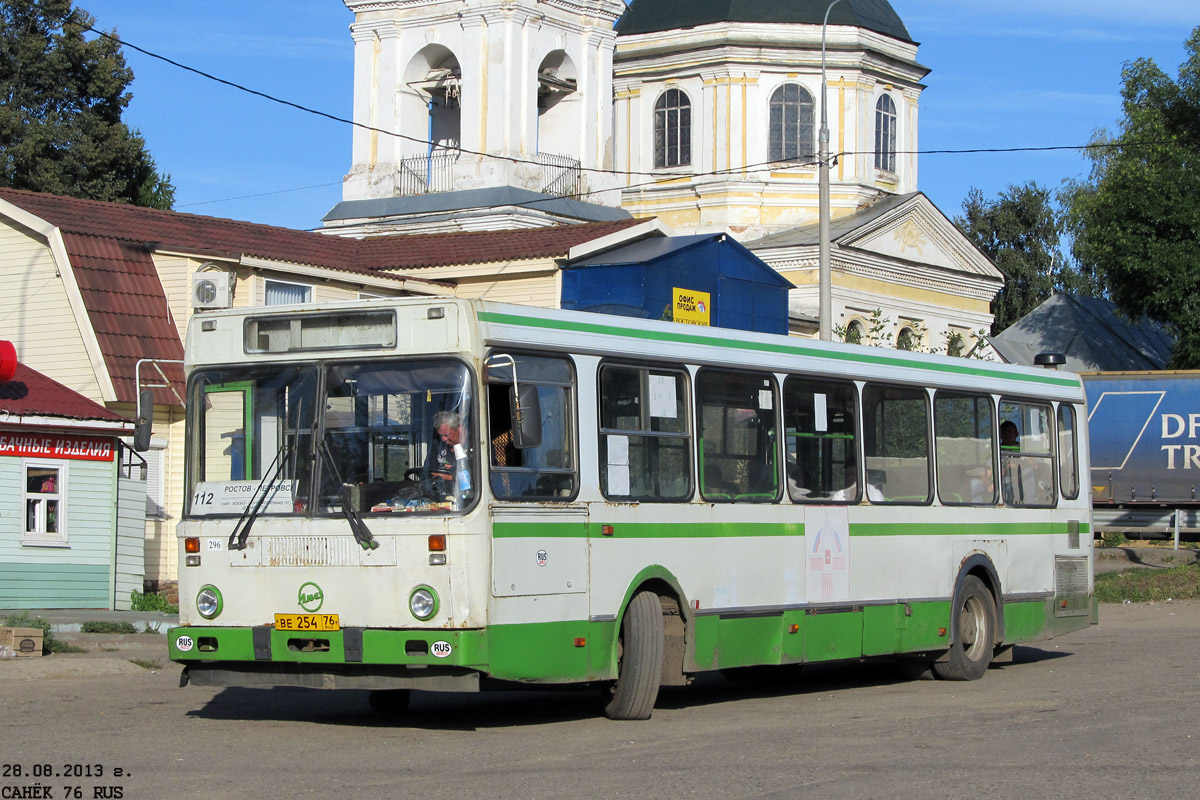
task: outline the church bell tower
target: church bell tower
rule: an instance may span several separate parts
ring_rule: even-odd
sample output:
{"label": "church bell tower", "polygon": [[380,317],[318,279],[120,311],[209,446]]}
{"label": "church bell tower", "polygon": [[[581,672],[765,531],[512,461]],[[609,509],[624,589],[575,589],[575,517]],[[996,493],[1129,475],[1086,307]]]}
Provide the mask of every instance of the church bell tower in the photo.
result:
{"label": "church bell tower", "polygon": [[352,165],[344,180],[343,201],[358,201],[508,187],[560,197],[583,197],[589,202],[618,206],[620,192],[595,193],[612,181],[587,170],[611,168],[613,148],[611,76],[615,35],[613,24],[626,6],[618,0],[343,0],[356,17],[351,29],[355,47],[353,119],[368,128],[356,127],[353,134]]}

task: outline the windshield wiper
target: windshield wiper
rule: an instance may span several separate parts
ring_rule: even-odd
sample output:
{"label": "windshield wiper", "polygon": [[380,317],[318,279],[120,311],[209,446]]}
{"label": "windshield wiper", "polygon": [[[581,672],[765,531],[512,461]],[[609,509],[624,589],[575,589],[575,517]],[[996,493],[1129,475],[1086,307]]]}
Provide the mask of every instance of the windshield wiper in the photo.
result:
{"label": "windshield wiper", "polygon": [[256,488],[229,538],[228,545],[229,550],[244,550],[252,526],[272,490],[277,490],[276,483],[285,466],[289,449],[295,449],[294,445],[290,445],[286,436],[268,470],[270,477],[262,480]]}
{"label": "windshield wiper", "polygon": [[330,450],[327,442],[323,440],[320,445],[320,453],[326,464],[331,470],[340,487],[340,493],[342,511],[347,520],[356,541],[364,550],[372,550],[379,547],[379,543],[373,536],[363,519],[353,507],[350,491],[351,487],[343,482],[342,477]]}
{"label": "windshield wiper", "polygon": [[[228,549],[233,550],[244,550],[252,525],[257,518],[271,491],[288,461],[289,451],[292,457],[292,467],[291,474],[295,477],[295,460],[299,450],[299,430],[294,431],[294,441],[289,441],[285,423],[283,440],[273,461],[266,471],[271,476],[261,481],[245,507],[228,541]],[[303,399],[298,402],[296,414],[297,427],[302,416]],[[312,439],[312,429],[310,428],[310,442]]]}

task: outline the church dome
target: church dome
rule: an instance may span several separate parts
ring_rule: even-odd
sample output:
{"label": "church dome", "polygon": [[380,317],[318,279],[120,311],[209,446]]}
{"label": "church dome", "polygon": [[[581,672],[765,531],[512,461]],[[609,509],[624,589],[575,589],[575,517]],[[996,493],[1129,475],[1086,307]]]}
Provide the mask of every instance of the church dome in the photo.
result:
{"label": "church dome", "polygon": [[[822,24],[829,0],[631,0],[627,9],[615,25],[618,35],[642,34],[682,29],[723,22],[798,24]],[[829,24],[864,28],[906,42],[913,42],[902,21],[887,0],[842,0],[829,12]]]}

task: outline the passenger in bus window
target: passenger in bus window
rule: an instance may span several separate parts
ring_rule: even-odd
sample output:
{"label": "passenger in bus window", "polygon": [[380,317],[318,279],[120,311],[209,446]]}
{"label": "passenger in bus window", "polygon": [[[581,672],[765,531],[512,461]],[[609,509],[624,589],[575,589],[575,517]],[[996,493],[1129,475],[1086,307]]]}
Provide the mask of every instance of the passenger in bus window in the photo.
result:
{"label": "passenger in bus window", "polygon": [[1002,450],[1016,451],[1020,451],[1019,432],[1017,426],[1012,420],[1006,420],[999,425],[1000,437]]}
{"label": "passenger in bus window", "polygon": [[[1000,424],[1002,491],[1004,503],[1010,505],[1024,500],[1020,460],[1014,457],[1020,453],[1019,434],[1016,424],[1010,420],[1006,420]],[[1014,491],[1021,492],[1022,497],[1015,497]]]}

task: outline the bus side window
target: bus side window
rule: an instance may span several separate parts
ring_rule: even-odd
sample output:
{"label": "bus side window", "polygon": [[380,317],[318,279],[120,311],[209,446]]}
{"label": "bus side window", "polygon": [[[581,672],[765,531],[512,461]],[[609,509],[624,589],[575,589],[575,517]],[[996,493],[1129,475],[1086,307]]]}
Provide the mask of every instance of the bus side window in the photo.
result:
{"label": "bus side window", "polygon": [[1058,453],[1060,461],[1059,475],[1061,492],[1065,499],[1077,499],[1079,492],[1078,454],[1074,407],[1061,403],[1058,410],[1059,427],[1058,432]]}
{"label": "bus side window", "polygon": [[990,396],[938,391],[934,401],[934,415],[938,494],[942,503],[949,505],[989,505],[996,503],[996,490],[993,472],[995,462],[996,444],[993,408]]}
{"label": "bus side window", "polygon": [[999,406],[1000,454],[1001,488],[1004,502],[1008,505],[1030,507],[1052,507],[1056,504],[1055,475],[1053,447],[1053,417],[1049,405],[1012,401],[1002,401]]}
{"label": "bus side window", "polygon": [[789,495],[794,502],[857,502],[861,494],[858,473],[858,454],[856,420],[856,395],[854,386],[851,382],[815,380],[800,376],[790,376],[784,381],[783,399],[786,463],[785,471]]}
{"label": "bus side window", "polygon": [[601,491],[608,499],[647,502],[688,500],[692,494],[689,417],[686,373],[677,370],[606,363],[599,371],[600,430],[598,446]]}
{"label": "bus side window", "polygon": [[708,501],[775,502],[779,494],[777,435],[778,420],[774,377],[763,373],[750,373],[704,369],[697,376],[698,442],[702,497]]}
{"label": "bus side window", "polygon": [[900,386],[869,384],[863,390],[863,418],[865,465],[869,476],[886,476],[886,482],[881,485],[871,482],[868,487],[868,498],[874,502],[924,504],[931,500],[928,397],[924,390]]}
{"label": "bus side window", "polygon": [[487,373],[486,411],[488,426],[488,459],[492,492],[500,500],[567,501],[577,495],[578,473],[575,452],[576,431],[574,407],[574,380],[571,362],[566,358],[512,354],[516,366],[517,376],[523,392],[529,387],[536,387],[542,437],[536,447],[517,448],[512,434],[511,391],[513,384],[512,365],[490,361]]}

